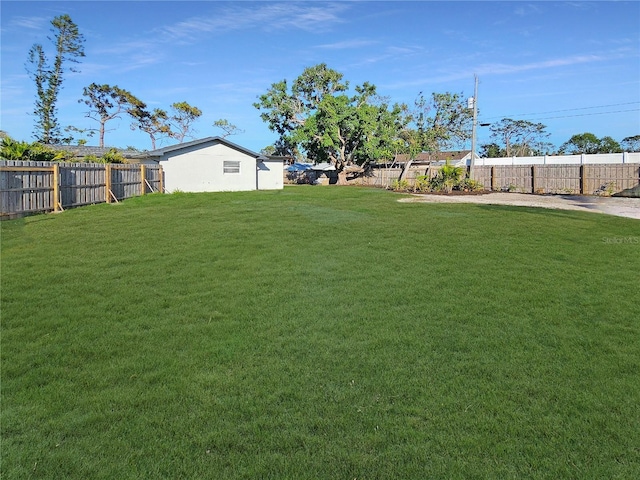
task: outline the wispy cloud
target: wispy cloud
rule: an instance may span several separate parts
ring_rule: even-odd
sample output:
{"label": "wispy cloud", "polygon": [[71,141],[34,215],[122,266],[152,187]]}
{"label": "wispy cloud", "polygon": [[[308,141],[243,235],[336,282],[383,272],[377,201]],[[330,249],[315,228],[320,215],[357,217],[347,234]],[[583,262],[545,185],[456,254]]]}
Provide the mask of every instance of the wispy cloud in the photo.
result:
{"label": "wispy cloud", "polygon": [[19,16],[15,16],[11,22],[11,26],[22,28],[37,30],[42,30],[49,22],[51,20],[44,17],[39,17],[35,16],[31,17]]}
{"label": "wispy cloud", "polygon": [[367,56],[352,64],[351,67],[370,65],[386,61],[414,56],[423,53],[424,49],[421,47],[399,47],[390,45],[373,55]]}
{"label": "wispy cloud", "polygon": [[350,6],[343,3],[318,4],[314,3],[280,3],[261,5],[257,8],[249,8],[238,4],[209,15],[195,17],[170,25],[158,28],[158,33],[162,34],[168,39],[186,41],[194,40],[202,34],[219,34],[231,31],[250,29],[258,29],[263,31],[278,30],[290,28],[308,31],[313,31],[333,25],[344,22],[343,14]]}
{"label": "wispy cloud", "polygon": [[525,3],[517,5],[519,6],[515,8],[514,13],[517,16],[523,17],[528,15],[537,14],[542,12],[541,6],[531,3]]}
{"label": "wispy cloud", "polygon": [[459,80],[468,77],[471,70],[480,76],[501,75],[510,75],[530,71],[540,71],[582,64],[593,63],[611,59],[609,56],[595,55],[576,55],[562,58],[551,59],[535,62],[520,64],[496,63],[487,63],[464,69],[458,69],[452,68],[447,72],[436,73],[430,76],[424,76],[417,80],[413,80],[396,82],[386,85],[387,88],[396,89],[420,85],[427,83],[445,83]]}
{"label": "wispy cloud", "polygon": [[546,69],[602,61],[608,58],[596,55],[578,55],[564,58],[553,59],[537,62],[517,65],[513,64],[487,64],[482,66],[478,69],[478,73],[487,74],[511,74],[525,71]]}
{"label": "wispy cloud", "polygon": [[344,40],[346,41],[334,42],[336,43],[318,45],[317,48],[336,50],[349,49],[359,48],[378,44],[379,42],[372,40]]}

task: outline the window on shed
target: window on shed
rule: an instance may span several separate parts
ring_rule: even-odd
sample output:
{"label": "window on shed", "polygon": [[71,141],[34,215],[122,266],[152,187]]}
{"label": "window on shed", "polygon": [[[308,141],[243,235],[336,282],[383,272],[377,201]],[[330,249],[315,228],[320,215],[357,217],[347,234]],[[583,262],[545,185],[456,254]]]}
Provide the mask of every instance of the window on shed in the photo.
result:
{"label": "window on shed", "polygon": [[239,174],[240,172],[240,161],[224,161],[223,164],[223,173],[226,174]]}

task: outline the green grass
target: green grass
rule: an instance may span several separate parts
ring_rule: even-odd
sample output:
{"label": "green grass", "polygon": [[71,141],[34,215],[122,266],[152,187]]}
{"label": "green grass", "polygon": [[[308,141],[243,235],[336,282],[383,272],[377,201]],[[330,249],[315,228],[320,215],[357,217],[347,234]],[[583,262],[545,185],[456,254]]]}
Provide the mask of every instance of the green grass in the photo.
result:
{"label": "green grass", "polygon": [[398,203],[396,193],[372,189],[300,186],[272,192],[161,195],[2,222],[1,457],[2,479],[251,478],[295,479],[486,478],[640,478],[640,244],[640,221],[597,214],[489,206]]}

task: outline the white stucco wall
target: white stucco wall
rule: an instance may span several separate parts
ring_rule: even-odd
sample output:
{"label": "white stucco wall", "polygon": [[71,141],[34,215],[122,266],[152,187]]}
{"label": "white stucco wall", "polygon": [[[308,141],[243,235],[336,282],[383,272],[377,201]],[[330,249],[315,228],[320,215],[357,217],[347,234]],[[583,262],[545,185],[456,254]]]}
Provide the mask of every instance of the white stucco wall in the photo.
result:
{"label": "white stucco wall", "polygon": [[[165,189],[169,192],[180,190],[186,192],[237,191],[248,190],[253,190],[257,189],[256,159],[253,157],[221,143],[215,143],[211,145],[198,145],[186,150],[168,153],[159,161],[165,172]],[[240,161],[240,173],[224,174],[223,169],[224,160]]]}
{"label": "white stucco wall", "polygon": [[283,172],[284,164],[283,160],[271,159],[263,159],[257,162],[258,188],[260,190],[267,190],[280,189],[284,188],[284,174]]}

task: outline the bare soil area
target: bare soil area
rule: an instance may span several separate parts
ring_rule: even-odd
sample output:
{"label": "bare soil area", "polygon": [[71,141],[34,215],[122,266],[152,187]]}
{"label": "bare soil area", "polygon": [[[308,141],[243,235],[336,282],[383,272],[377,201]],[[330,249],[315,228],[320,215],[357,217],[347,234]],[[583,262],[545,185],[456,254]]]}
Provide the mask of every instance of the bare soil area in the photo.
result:
{"label": "bare soil area", "polygon": [[640,219],[640,198],[603,197],[570,195],[542,195],[515,193],[504,193],[494,192],[477,195],[451,195],[415,194],[410,197],[399,200],[401,202],[450,203],[464,203],[498,205],[507,205],[567,210],[585,211],[597,213],[602,213],[636,219]]}

